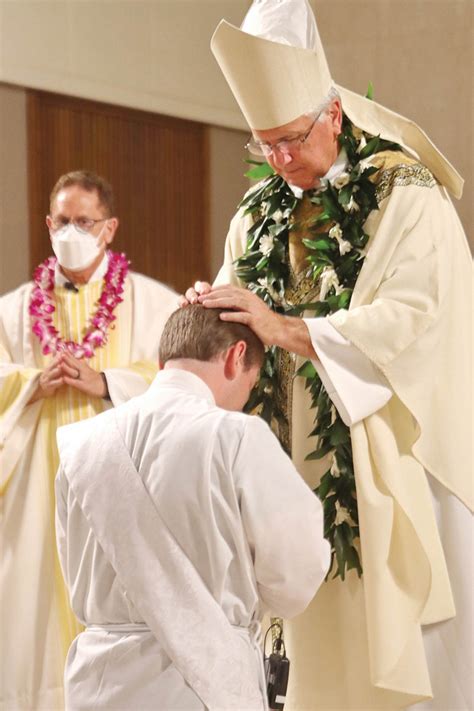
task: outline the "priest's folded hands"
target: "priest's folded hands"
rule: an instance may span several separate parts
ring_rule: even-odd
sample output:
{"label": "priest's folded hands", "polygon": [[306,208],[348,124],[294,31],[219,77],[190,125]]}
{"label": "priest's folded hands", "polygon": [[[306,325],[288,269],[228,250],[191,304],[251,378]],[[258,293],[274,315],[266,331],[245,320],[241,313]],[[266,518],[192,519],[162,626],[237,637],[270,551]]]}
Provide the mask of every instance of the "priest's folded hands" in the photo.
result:
{"label": "priest's folded hands", "polygon": [[53,396],[60,387],[70,386],[92,397],[107,398],[108,392],[105,376],[88,365],[86,361],[78,359],[66,352],[62,352],[54,357],[50,365],[43,370],[38,380],[37,388],[28,402],[32,403],[40,399]]}
{"label": "priest's folded hands", "polygon": [[284,316],[271,310],[260,297],[245,288],[233,286],[228,284],[212,287],[209,283],[202,281],[197,281],[193,287],[189,288],[179,301],[181,308],[189,303],[200,303],[207,308],[231,309],[221,314],[220,319],[245,324],[252,329],[265,345],[274,345],[312,360],[317,357],[313,347],[308,329],[304,321],[296,317]]}

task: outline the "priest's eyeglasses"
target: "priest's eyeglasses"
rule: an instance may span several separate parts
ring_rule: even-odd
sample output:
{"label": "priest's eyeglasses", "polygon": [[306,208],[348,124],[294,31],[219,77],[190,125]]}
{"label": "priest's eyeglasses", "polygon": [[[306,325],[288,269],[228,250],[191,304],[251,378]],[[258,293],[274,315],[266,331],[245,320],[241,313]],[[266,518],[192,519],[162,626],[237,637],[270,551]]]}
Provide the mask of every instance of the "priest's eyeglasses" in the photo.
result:
{"label": "priest's eyeglasses", "polygon": [[69,220],[63,217],[53,218],[50,216],[52,231],[57,232],[64,230],[71,222],[79,233],[88,233],[93,229],[96,224],[103,222],[109,219],[109,218],[94,219],[85,217],[73,218]]}
{"label": "priest's eyeglasses", "polygon": [[254,155],[262,156],[269,156],[276,151],[285,154],[289,154],[300,149],[309,137],[315,125],[323,112],[319,112],[308,130],[293,137],[283,138],[273,143],[259,141],[252,136],[244,147]]}

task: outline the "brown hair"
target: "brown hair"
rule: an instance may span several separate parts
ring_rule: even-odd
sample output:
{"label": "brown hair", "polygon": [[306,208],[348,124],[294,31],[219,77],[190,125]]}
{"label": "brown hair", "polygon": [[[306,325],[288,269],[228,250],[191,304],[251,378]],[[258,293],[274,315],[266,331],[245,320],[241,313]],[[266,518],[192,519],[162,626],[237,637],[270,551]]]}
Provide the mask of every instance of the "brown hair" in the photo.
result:
{"label": "brown hair", "polygon": [[50,211],[57,194],[63,189],[76,185],[88,192],[96,192],[101,205],[106,211],[108,217],[113,217],[115,208],[113,191],[112,187],[105,179],[91,171],[79,170],[66,173],[60,177],[53,188],[50,195]]}
{"label": "brown hair", "polygon": [[244,358],[244,364],[247,369],[255,365],[261,365],[264,357],[264,347],[262,342],[250,328],[242,324],[220,320],[220,314],[224,310],[215,308],[206,308],[198,304],[180,308],[172,313],[165,325],[160,341],[159,354],[160,363],[164,365],[167,361],[175,359],[186,358],[202,361],[212,361],[238,341],[244,341],[247,346]]}

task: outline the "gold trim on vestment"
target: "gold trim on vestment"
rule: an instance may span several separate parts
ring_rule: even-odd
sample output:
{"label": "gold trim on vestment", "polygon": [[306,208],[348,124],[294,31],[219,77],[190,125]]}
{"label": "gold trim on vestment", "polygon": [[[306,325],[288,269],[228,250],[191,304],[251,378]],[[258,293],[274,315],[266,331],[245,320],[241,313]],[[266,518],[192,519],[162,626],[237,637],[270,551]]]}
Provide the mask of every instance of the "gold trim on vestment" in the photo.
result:
{"label": "gold trim on vestment", "polygon": [[401,164],[394,167],[382,171],[377,182],[376,195],[378,203],[390,196],[394,187],[413,185],[432,188],[438,184],[430,171],[424,166],[420,164],[411,165]]}
{"label": "gold trim on vestment", "polygon": [[[322,208],[313,204],[306,195],[298,206],[290,219],[288,246],[286,258],[289,266],[289,273],[288,284],[285,290],[284,297],[289,306],[297,306],[303,303],[318,301],[320,288],[319,280],[315,283],[310,270],[310,266],[307,261],[308,251],[302,240],[310,237],[319,231],[327,231],[327,225],[317,230],[310,230],[315,218],[321,213]],[[276,405],[282,416],[278,423],[278,437],[285,451],[291,456],[292,409],[293,395],[293,383],[295,375],[296,354],[282,349],[277,349],[276,362],[277,379],[278,385],[275,392]]]}

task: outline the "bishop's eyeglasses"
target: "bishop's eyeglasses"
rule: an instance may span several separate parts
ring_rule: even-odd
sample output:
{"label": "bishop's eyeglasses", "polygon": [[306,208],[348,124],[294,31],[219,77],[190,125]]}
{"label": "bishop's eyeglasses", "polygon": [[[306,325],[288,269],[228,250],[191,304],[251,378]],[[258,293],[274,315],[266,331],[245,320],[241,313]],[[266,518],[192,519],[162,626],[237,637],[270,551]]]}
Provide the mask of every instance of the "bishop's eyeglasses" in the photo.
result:
{"label": "bishop's eyeglasses", "polygon": [[268,156],[277,151],[284,154],[288,154],[300,149],[309,137],[315,125],[322,113],[322,111],[317,114],[309,128],[304,132],[298,134],[292,137],[283,138],[273,143],[259,141],[252,136],[246,144],[245,148],[254,155],[263,156]]}

